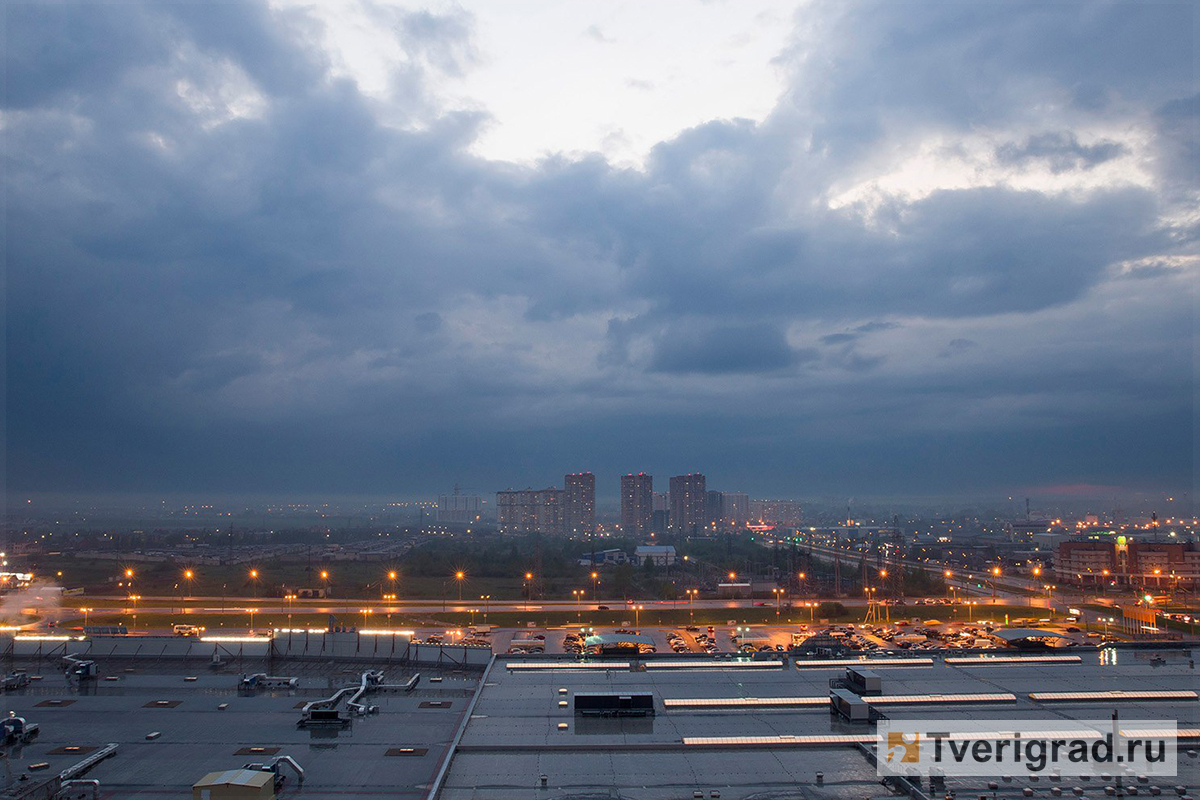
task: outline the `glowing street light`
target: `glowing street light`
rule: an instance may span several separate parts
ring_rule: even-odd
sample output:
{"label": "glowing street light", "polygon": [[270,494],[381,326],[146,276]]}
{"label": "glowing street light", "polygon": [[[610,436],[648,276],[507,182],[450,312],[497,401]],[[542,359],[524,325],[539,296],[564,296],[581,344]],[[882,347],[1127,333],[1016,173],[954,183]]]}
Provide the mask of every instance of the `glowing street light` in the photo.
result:
{"label": "glowing street light", "polygon": [[644,606],[637,604],[632,607],[635,611],[635,627],[640,633],[640,612]]}
{"label": "glowing street light", "polygon": [[590,574],[593,581],[593,602],[597,602],[598,585],[598,581],[599,575],[597,571],[594,571]]}
{"label": "glowing street light", "polygon": [[460,604],[462,601],[462,589],[463,581],[465,578],[465,573],[462,571],[456,571],[455,578],[458,584],[459,600]]}
{"label": "glowing street light", "polygon": [[253,587],[253,597],[257,599],[258,581],[259,573],[257,569],[252,569],[249,571],[249,575],[252,581]]}

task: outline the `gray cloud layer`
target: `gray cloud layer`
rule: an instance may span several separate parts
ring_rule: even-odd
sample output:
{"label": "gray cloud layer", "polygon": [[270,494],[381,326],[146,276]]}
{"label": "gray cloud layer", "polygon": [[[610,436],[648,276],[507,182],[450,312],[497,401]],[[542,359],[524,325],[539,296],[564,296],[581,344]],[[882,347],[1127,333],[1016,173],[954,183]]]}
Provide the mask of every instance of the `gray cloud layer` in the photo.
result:
{"label": "gray cloud layer", "polygon": [[[935,492],[1080,482],[1181,487],[1192,480],[1191,286],[1196,276],[1197,102],[1191,69],[1194,25],[1190,4],[822,4],[804,13],[780,62],[792,86],[765,121],[709,121],[655,147],[643,170],[617,169],[599,156],[549,158],[530,168],[482,160],[468,151],[487,114],[443,111],[430,77],[462,74],[476,63],[468,15],[375,11],[411,57],[395,69],[386,102],[333,75],[310,18],[253,4],[17,4],[8,9],[3,137],[7,263],[7,477],[13,490],[432,492],[458,479],[482,487],[552,481],[565,470],[705,469],[719,482],[769,494]],[[919,192],[885,178],[918,158]]]}

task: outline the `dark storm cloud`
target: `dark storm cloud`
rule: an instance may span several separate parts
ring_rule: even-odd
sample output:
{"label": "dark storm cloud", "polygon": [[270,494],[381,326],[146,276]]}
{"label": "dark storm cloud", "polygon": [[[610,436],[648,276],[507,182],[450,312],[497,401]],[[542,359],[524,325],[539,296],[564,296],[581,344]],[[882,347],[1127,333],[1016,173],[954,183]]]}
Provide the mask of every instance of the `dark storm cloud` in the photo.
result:
{"label": "dark storm cloud", "polygon": [[698,330],[683,326],[672,327],[665,332],[656,346],[651,362],[651,369],[658,372],[677,373],[737,374],[767,372],[787,367],[795,361],[797,355],[789,346],[781,331],[766,325],[745,326]]}
{"label": "dark storm cloud", "polygon": [[1054,174],[1081,169],[1087,170],[1128,153],[1130,149],[1119,142],[1104,140],[1088,145],[1082,145],[1074,134],[1067,132],[1047,132],[1030,137],[1021,143],[1007,143],[996,148],[996,156],[1002,163],[1017,164],[1032,160],[1044,161]]}
{"label": "dark storm cloud", "polygon": [[[9,10],[2,152],[7,203],[8,478],[17,489],[433,491],[460,478],[485,487],[555,480],[556,460],[616,474],[631,460],[671,471],[684,462],[794,495],[810,486],[918,490],[914,475],[957,490],[1034,477],[1057,481],[1175,480],[1182,474],[1192,406],[1178,341],[1190,341],[1184,286],[1194,271],[1195,223],[1183,212],[1195,187],[1197,101],[1190,84],[1190,12],[1173,4],[829,4],[816,7],[778,63],[794,75],[788,92],[766,121],[713,120],[654,146],[642,170],[616,168],[599,155],[553,156],[526,168],[470,155],[487,111],[444,112],[432,78],[464,74],[477,63],[469,15],[366,7],[406,54],[381,101],[332,71],[311,18],[253,3],[17,5]],[[1138,179],[1064,192],[1000,183],[828,202],[850,178],[926,137],[954,142],[978,130],[995,130],[987,157],[1069,178],[1105,162],[1149,164],[1157,187]],[[1153,120],[1146,152],[1094,132]],[[1164,448],[1154,464],[1128,456],[1135,429]],[[1079,437],[1096,474],[1079,475],[1059,448]],[[908,469],[906,454],[943,465]],[[795,464],[809,450],[820,469]],[[1079,394],[1088,383],[1103,402]]]}

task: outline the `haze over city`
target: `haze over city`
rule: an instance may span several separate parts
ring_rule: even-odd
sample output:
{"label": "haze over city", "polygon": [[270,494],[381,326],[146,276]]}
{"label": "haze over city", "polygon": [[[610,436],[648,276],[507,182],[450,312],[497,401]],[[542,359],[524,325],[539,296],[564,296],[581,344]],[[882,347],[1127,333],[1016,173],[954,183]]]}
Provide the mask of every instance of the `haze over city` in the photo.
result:
{"label": "haze over city", "polygon": [[594,471],[602,501],[616,504],[618,474],[706,472],[712,484],[762,497],[982,497],[999,506],[1028,496],[1156,506],[1169,496],[1189,499],[1194,479],[1197,100],[1194,9],[1188,3],[965,3],[335,4],[10,4],[6,9],[4,138],[7,287],[6,462],[10,507],[34,498],[432,498],[458,483],[476,493],[557,483],[565,472]]}

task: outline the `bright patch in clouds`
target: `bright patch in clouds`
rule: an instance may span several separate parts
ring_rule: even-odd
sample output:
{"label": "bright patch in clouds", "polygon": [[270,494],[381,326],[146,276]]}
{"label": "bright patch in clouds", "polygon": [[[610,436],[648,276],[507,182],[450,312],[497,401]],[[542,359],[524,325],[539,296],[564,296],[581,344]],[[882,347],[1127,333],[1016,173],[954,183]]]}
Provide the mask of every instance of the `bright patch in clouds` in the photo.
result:
{"label": "bright patch in clouds", "polygon": [[948,137],[937,134],[903,149],[888,149],[889,160],[882,159],[864,166],[870,177],[858,177],[848,186],[832,185],[828,202],[830,209],[857,205],[869,214],[889,200],[896,199],[909,203],[923,199],[936,191],[997,187],[1050,194],[1063,193],[1081,195],[1092,191],[1131,186],[1150,189],[1156,184],[1146,152],[1153,133],[1138,127],[1115,131],[1097,130],[1078,135],[995,132]]}
{"label": "bright patch in clouds", "polygon": [[323,41],[337,73],[354,78],[362,92],[384,101],[391,88],[391,71],[414,62],[383,9],[425,10],[463,20],[470,30],[471,63],[454,62],[463,71],[434,69],[427,77],[444,110],[469,109],[485,111],[492,119],[472,148],[477,155],[496,160],[531,162],[551,154],[599,152],[618,164],[639,165],[654,145],[686,129],[716,119],[763,119],[775,106],[787,78],[772,62],[788,41],[795,9],[802,4],[763,1],[698,3],[669,0],[649,4],[523,0],[518,2],[447,4],[392,3],[374,7],[337,3],[303,6],[326,26]]}

